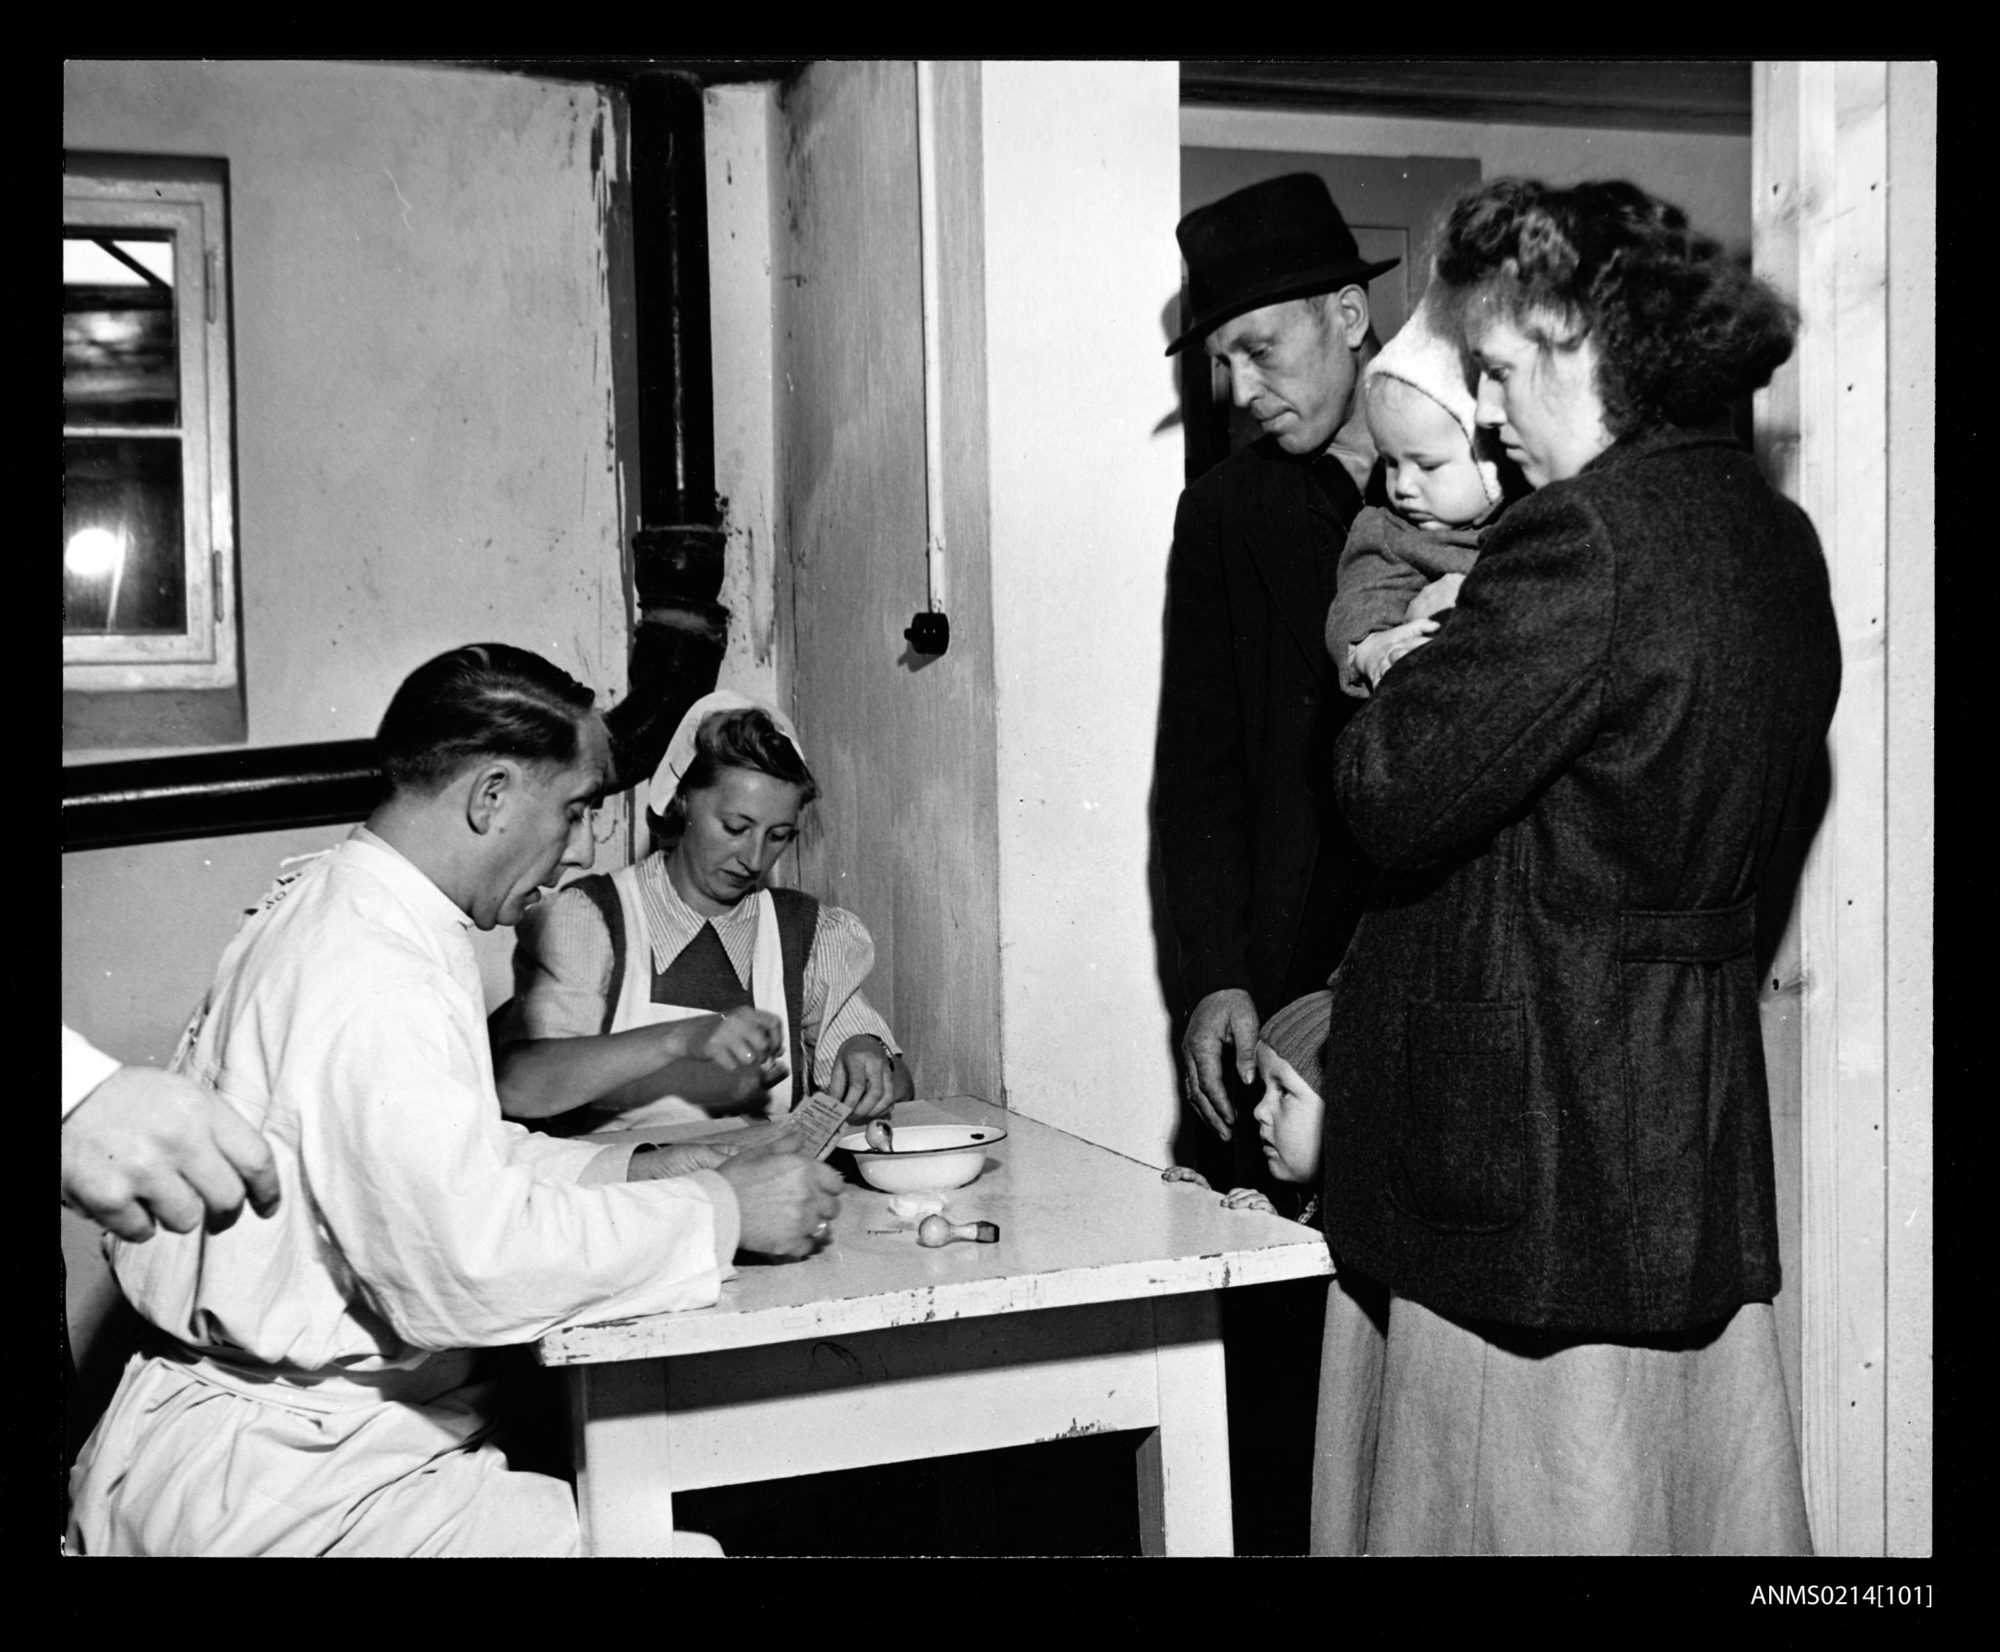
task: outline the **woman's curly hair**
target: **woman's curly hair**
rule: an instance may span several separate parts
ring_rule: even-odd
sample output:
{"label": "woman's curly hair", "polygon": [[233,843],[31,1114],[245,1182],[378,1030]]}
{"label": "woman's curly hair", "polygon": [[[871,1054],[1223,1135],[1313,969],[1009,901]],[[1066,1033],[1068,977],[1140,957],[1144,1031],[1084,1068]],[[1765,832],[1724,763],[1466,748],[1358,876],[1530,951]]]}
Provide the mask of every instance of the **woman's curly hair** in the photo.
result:
{"label": "woman's curly hair", "polygon": [[1526,179],[1494,179],[1472,189],[1450,208],[1438,236],[1435,270],[1449,313],[1463,330],[1483,316],[1501,315],[1546,348],[1570,347],[1589,337],[1598,348],[1598,388],[1610,434],[1620,438],[1664,424],[1697,425],[1724,415],[1735,400],[1764,386],[1792,352],[1798,317],[1793,306],[1711,238],[1693,233],[1682,210],[1624,181],[1589,182],[1561,190]]}

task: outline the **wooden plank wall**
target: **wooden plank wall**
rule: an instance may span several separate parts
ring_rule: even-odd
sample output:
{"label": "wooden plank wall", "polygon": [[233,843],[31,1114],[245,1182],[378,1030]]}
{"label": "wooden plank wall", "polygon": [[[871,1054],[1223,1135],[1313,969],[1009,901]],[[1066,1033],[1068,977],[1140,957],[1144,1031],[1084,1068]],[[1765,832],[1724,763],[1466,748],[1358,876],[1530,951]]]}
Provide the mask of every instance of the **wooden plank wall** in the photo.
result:
{"label": "wooden plank wall", "polygon": [[1767,1032],[1789,1039],[1790,1003],[1796,1001],[1798,1096],[1795,1137],[1783,1099],[1775,1109],[1780,1152],[1797,1151],[1800,1234],[1787,1259],[1806,1488],[1816,1545],[1824,1554],[1928,1553],[1930,1530],[1930,1084],[1929,1005],[1932,635],[1930,230],[1934,217],[1935,69],[1873,62],[1759,63],[1755,83],[1755,257],[1760,272],[1796,297],[1803,318],[1799,352],[1759,403],[1760,447],[1776,481],[1812,515],[1827,553],[1843,646],[1844,683],[1830,742],[1831,791],[1825,818],[1807,856],[1791,935],[1781,948],[1766,1012]]}
{"label": "wooden plank wall", "polygon": [[924,428],[914,64],[878,61],[817,63],[782,95],[776,221],[779,680],[823,790],[802,840],[800,886],[856,912],[875,936],[878,963],[866,990],[908,1049],[920,1095],[971,1093],[1002,1103],[993,636],[988,529],[979,85],[977,64],[940,64],[938,86],[946,519],[951,595],[949,651],[925,663],[910,656],[902,633],[927,599]]}
{"label": "wooden plank wall", "polygon": [[1887,1296],[1889,1319],[1885,1446],[1886,1550],[1893,1555],[1932,1553],[1932,1354],[1933,1218],[1932,1187],[1935,634],[1935,397],[1937,69],[1933,62],[1888,65],[1889,268],[1888,323],[1889,652],[1887,690],[1887,941],[1889,1122]]}

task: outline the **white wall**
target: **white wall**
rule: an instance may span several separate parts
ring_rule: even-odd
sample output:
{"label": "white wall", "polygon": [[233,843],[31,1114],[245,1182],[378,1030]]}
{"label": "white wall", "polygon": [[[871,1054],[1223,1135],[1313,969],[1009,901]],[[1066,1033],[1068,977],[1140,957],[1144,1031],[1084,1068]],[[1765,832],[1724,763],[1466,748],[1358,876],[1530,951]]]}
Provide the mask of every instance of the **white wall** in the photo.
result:
{"label": "white wall", "polygon": [[467,640],[495,639],[537,649],[594,686],[623,685],[626,648],[621,485],[611,441],[612,340],[602,223],[611,169],[621,164],[606,101],[595,89],[508,75],[336,63],[66,62],[63,143],[72,148],[221,157],[229,163],[241,577],[249,744],[267,746],[368,736],[397,681],[424,658]]}
{"label": "white wall", "polygon": [[1695,226],[1733,248],[1748,249],[1751,234],[1750,191],[1751,142],[1748,136],[1653,132],[1611,128],[1539,126],[1313,112],[1190,106],[1181,112],[1181,141],[1187,145],[1382,156],[1412,155],[1479,159],[1484,176],[1523,175],[1556,184],[1623,177],[1685,209]]}
{"label": "white wall", "polygon": [[982,73],[991,538],[998,736],[1004,1068],[1011,1107],[1151,1163],[1165,1164],[1178,1113],[1166,1011],[1155,967],[1148,885],[1148,810],[1159,679],[1165,566],[1183,465],[1180,427],[1160,425],[1179,405],[1159,317],[1179,288],[1179,100],[1177,64],[986,62]]}

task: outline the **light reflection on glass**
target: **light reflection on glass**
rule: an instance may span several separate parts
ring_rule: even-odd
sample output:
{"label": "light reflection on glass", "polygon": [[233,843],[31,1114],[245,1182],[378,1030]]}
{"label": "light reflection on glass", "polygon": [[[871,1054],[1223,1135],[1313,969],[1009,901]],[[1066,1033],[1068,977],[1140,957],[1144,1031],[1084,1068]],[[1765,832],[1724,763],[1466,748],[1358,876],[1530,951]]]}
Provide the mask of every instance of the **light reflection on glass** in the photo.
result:
{"label": "light reflection on glass", "polygon": [[64,440],[64,633],[69,635],[113,632],[121,634],[174,633],[185,630],[187,606],[183,551],[180,440],[176,438],[90,438]]}
{"label": "light reflection on glass", "polygon": [[97,527],[81,529],[71,537],[65,551],[65,569],[81,579],[115,578],[122,570],[125,554],[125,540],[123,534]]}

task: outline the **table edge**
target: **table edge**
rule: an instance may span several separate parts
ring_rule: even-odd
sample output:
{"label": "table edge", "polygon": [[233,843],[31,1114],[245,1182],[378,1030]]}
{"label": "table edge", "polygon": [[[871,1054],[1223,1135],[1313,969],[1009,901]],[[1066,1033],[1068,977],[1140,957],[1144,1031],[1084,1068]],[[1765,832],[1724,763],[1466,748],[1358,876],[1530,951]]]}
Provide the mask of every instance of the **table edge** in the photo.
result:
{"label": "table edge", "polygon": [[1196,1257],[1122,1262],[1094,1268],[999,1278],[982,1277],[845,1298],[737,1311],[722,1306],[568,1326],[547,1333],[535,1345],[536,1360],[546,1368],[680,1356],[953,1320],[1244,1287],[1333,1275],[1335,1266],[1322,1240]]}

